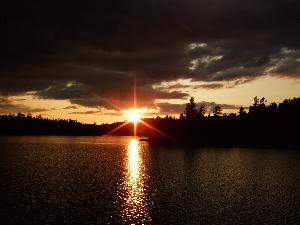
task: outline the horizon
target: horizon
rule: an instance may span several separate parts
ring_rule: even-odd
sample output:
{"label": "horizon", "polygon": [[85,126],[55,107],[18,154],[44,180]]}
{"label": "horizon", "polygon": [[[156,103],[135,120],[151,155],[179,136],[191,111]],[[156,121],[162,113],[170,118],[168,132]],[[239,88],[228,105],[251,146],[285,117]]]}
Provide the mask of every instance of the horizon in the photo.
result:
{"label": "horizon", "polygon": [[[182,107],[182,111],[175,114],[154,114],[151,116],[144,113],[144,109],[135,109],[131,108],[122,112],[122,116],[123,120],[108,122],[107,121],[100,123],[96,123],[96,121],[89,122],[81,121],[76,118],[74,119],[72,118],[48,117],[42,114],[27,112],[22,112],[4,113],[0,113],[0,116],[10,116],[8,115],[17,116],[20,114],[26,116],[39,117],[40,115],[42,119],[57,120],[71,120],[85,124],[92,124],[101,125],[119,123],[136,123],[141,120],[171,117],[175,119],[180,119],[180,114],[184,114],[185,108],[189,102],[181,105]],[[248,106],[236,105],[238,107],[234,109],[226,109],[227,105],[217,104],[214,102],[211,103],[207,102],[196,102],[196,109],[199,109],[199,107],[204,106],[204,117],[213,116],[214,110],[216,106],[220,106],[221,108],[222,115],[218,115],[221,116],[233,114],[238,116],[240,107],[243,107],[243,110],[247,113],[249,112],[249,108],[252,106],[254,102]],[[270,106],[270,104],[275,103],[278,105],[284,101],[278,102],[271,102],[263,97],[266,107]],[[300,97],[294,97],[285,99],[283,100],[290,100],[300,98]],[[211,105],[204,105],[208,103]]]}

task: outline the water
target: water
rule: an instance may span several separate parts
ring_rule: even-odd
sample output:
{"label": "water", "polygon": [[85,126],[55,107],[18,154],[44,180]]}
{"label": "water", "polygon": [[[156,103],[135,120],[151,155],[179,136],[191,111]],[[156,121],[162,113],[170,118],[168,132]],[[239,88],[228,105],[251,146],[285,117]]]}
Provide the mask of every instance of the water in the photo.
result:
{"label": "water", "polygon": [[141,142],[130,137],[0,137],[1,157],[0,161],[1,177],[1,224],[143,224],[300,224],[300,151],[284,149],[263,149],[215,148],[204,149],[154,148],[149,146],[147,142]]}

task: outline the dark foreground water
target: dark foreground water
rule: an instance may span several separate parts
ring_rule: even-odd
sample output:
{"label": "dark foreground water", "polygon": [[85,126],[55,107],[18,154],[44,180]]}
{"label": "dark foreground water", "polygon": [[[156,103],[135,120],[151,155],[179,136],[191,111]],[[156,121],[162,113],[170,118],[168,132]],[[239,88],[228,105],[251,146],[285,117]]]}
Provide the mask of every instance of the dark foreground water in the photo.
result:
{"label": "dark foreground water", "polygon": [[0,224],[143,224],[300,224],[300,151],[284,149],[268,149],[211,148],[207,149],[151,148],[148,144],[128,137],[0,137],[1,157],[0,161],[1,177],[1,205]]}

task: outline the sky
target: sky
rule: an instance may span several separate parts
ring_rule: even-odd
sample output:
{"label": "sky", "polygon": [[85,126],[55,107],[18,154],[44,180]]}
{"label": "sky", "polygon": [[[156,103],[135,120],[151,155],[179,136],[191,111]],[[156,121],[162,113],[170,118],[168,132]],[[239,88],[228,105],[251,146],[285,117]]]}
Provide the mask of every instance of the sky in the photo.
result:
{"label": "sky", "polygon": [[198,105],[205,104],[208,111],[216,105],[221,105],[225,112],[236,112],[241,105],[245,107],[251,105],[255,96],[267,98],[268,103],[280,102],[287,98],[300,97],[300,2],[296,0],[150,0],[115,1],[35,1],[7,1],[1,5],[0,66],[0,114],[23,112],[50,118],[76,119],[85,123],[107,123],[125,120],[124,112],[133,107],[133,90],[136,83],[137,107],[141,109],[146,117],[154,117],[158,115],[177,115],[182,112],[190,97],[194,97]]}

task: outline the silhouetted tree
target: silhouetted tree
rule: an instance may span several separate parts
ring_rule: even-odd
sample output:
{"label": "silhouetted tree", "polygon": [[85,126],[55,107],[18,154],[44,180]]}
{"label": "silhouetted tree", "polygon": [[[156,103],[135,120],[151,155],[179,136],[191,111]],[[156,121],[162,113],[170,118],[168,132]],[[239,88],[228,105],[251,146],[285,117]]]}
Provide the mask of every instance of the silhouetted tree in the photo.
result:
{"label": "silhouetted tree", "polygon": [[203,118],[206,112],[205,107],[204,105],[201,105],[198,110],[198,116],[199,118]]}
{"label": "silhouetted tree", "polygon": [[26,114],[18,113],[17,115],[13,114],[5,115],[0,115],[0,134],[5,135],[51,135],[96,135],[103,134],[104,126],[99,126],[95,124],[84,124],[80,123],[75,120],[52,119],[44,118],[40,115],[34,117],[30,114],[24,115]]}
{"label": "silhouetted tree", "polygon": [[19,112],[17,115],[19,118],[24,118],[25,116],[26,115]]}
{"label": "silhouetted tree", "polygon": [[264,97],[260,99],[259,106],[259,110],[261,111],[265,111],[266,107],[265,103],[267,102],[265,98]]}
{"label": "silhouetted tree", "polygon": [[185,117],[184,113],[180,113],[180,115],[179,119],[185,119]]}
{"label": "silhouetted tree", "polygon": [[214,116],[218,116],[222,115],[222,108],[218,105],[214,107],[213,112]]}
{"label": "silhouetted tree", "polygon": [[184,114],[187,119],[195,119],[197,116],[198,112],[196,108],[196,104],[194,99],[192,96],[190,99],[190,102],[186,104],[185,110]]}
{"label": "silhouetted tree", "polygon": [[238,114],[240,116],[245,116],[246,114],[246,112],[243,106],[242,105],[239,109]]}
{"label": "silhouetted tree", "polygon": [[230,113],[228,116],[228,117],[233,118],[237,117],[236,116],[236,114],[234,113]]}
{"label": "silhouetted tree", "polygon": [[267,107],[267,111],[271,113],[275,113],[277,109],[277,104],[276,103],[272,103]]}
{"label": "silhouetted tree", "polygon": [[256,107],[258,106],[259,102],[259,100],[257,96],[254,97],[254,102],[253,106]]}
{"label": "silhouetted tree", "polygon": [[264,97],[260,99],[256,96],[254,99],[254,101],[253,105],[249,107],[249,114],[253,115],[254,114],[261,114],[266,111],[266,107],[265,103],[267,102],[265,98]]}

